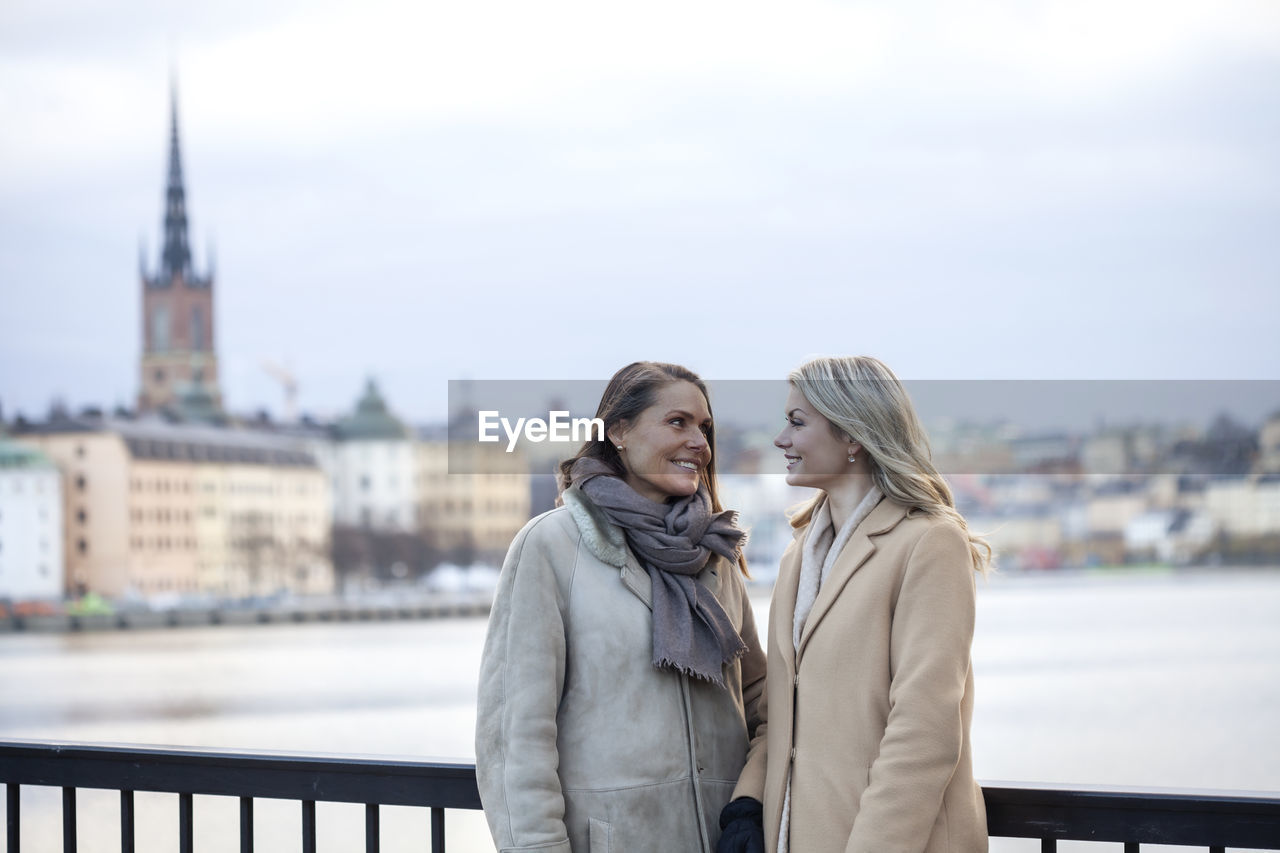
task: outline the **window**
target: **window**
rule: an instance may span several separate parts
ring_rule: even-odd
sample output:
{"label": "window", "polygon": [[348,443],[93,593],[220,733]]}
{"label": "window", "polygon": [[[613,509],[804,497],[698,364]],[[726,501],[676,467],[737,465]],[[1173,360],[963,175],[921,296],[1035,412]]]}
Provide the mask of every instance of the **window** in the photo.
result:
{"label": "window", "polygon": [[[152,351],[164,352],[170,349],[170,343],[169,334],[170,328],[168,307],[164,305],[158,305],[153,311],[151,318],[151,347]],[[156,369],[156,382],[163,381],[164,375],[162,370]]]}
{"label": "window", "polygon": [[77,513],[77,519],[81,525],[86,523],[87,519],[87,515],[86,511],[82,508],[80,508]]}
{"label": "window", "polygon": [[85,491],[87,487],[87,483],[86,479],[82,473],[76,477],[76,485],[79,491]]}
{"label": "window", "polygon": [[[204,341],[204,329],[202,308],[200,305],[192,306],[190,321],[191,327],[191,349],[198,352],[205,350]],[[200,381],[201,377],[196,375],[196,381]]]}
{"label": "window", "polygon": [[83,555],[87,554],[88,550],[88,543],[84,538],[80,538],[77,543],[77,549],[80,554]]}

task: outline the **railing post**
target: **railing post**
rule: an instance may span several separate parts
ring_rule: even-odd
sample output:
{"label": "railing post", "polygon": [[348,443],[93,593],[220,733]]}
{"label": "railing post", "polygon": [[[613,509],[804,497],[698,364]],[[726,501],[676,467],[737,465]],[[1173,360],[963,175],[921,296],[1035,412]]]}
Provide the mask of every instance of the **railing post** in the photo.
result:
{"label": "railing post", "polygon": [[180,853],[193,853],[193,795],[188,793],[179,793],[179,807]]}
{"label": "railing post", "polygon": [[10,853],[20,853],[20,784],[10,782],[6,785],[7,817],[7,845],[6,850]]}
{"label": "railing post", "polygon": [[316,853],[316,804],[314,800],[303,800],[302,805],[302,845],[303,853]]}
{"label": "railing post", "polygon": [[121,853],[135,853],[135,827],[134,792],[130,790],[120,790]]}
{"label": "railing post", "polygon": [[240,797],[240,853],[253,853],[254,847],[254,826],[253,797]]}
{"label": "railing post", "polygon": [[1135,842],[1124,842],[1124,853],[1140,853],[1140,845]]}
{"label": "railing post", "polygon": [[1056,840],[1048,838],[1041,840],[1041,853],[1056,853]]}
{"label": "railing post", "polygon": [[366,853],[380,853],[380,814],[378,804],[369,802],[366,806],[365,817],[366,839]]}
{"label": "railing post", "polygon": [[76,853],[77,845],[76,804],[76,789],[72,787],[62,787],[62,796],[63,838],[63,847],[64,853]]}
{"label": "railing post", "polygon": [[432,853],[445,853],[445,809],[438,807],[431,807],[431,823]]}

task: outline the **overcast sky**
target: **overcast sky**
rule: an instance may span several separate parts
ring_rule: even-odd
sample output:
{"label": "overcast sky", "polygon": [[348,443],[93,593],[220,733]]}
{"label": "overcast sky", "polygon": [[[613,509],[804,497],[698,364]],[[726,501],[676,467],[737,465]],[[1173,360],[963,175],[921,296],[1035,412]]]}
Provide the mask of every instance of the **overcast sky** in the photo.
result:
{"label": "overcast sky", "polygon": [[0,395],[6,417],[43,414],[53,396],[74,406],[132,404],[138,387],[139,241],[157,263],[172,71],[176,74],[191,236],[199,269],[216,250],[216,333],[225,399],[231,410],[281,409],[282,394],[261,363],[286,363],[298,376],[302,409],[325,415],[349,408],[372,373],[400,414],[421,421],[444,414],[448,379],[597,379],[640,357],[684,362],[708,378],[776,379],[811,354],[876,354],[906,378],[1280,379],[1280,3],[1225,0],[827,3],[393,2],[5,0],[0,10]]}

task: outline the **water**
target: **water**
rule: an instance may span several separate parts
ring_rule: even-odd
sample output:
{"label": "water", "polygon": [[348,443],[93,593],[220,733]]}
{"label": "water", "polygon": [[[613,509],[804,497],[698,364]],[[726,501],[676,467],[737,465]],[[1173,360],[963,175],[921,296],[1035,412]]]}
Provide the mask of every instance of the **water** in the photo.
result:
{"label": "water", "polygon": [[[977,776],[984,781],[1043,782],[1280,791],[1280,736],[1274,723],[1280,704],[1280,572],[1174,574],[1130,573],[1027,578],[998,576],[980,586],[975,661],[977,694],[973,736]],[[63,635],[0,635],[0,737],[471,758],[474,697],[484,626],[483,618],[429,622],[324,624]],[[118,851],[118,794],[84,791],[80,795],[80,850]],[[24,788],[23,850],[61,850],[58,791]],[[196,798],[197,847],[203,852],[237,850],[237,805],[232,799]],[[139,852],[174,850],[177,825],[175,797],[138,795]],[[298,805],[263,801],[255,819],[259,849],[282,853],[300,850]],[[321,851],[363,850],[362,807],[319,804]],[[427,850],[426,814],[419,810],[384,809],[383,850]],[[492,850],[481,815],[458,811],[448,816],[450,850]],[[995,841],[993,851],[1035,851],[1037,842]],[[763,597],[756,604],[763,625],[768,603]]]}

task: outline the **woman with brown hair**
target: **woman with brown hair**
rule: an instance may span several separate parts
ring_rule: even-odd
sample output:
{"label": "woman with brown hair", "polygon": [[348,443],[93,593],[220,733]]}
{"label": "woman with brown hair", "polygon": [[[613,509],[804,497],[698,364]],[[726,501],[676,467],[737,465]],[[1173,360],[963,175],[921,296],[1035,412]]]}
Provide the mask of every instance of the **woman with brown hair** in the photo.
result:
{"label": "woman with brown hair", "polygon": [[763,688],[764,660],[743,579],[743,533],[717,496],[714,425],[705,386],[695,373],[676,365],[637,361],[615,374],[597,407],[607,440],[588,442],[560,468],[563,505],[529,522],[513,541],[502,570],[482,659],[476,733],[477,776],[486,818],[500,851],[713,851],[719,838],[718,815],[728,801],[743,765]]}
{"label": "woman with brown hair", "polygon": [[725,810],[726,830],[720,853],[764,848],[771,853],[980,853],[988,848],[982,791],[973,778],[970,732],[974,693],[970,655],[975,613],[975,571],[986,571],[992,552],[957,513],[949,486],[931,462],[927,439],[904,388],[891,371],[875,358],[816,358],[791,373],[784,424],[774,443],[785,455],[788,483],[820,490],[791,520],[795,538],[783,556],[773,596],[768,634],[767,724],[759,728],[732,803]]}

